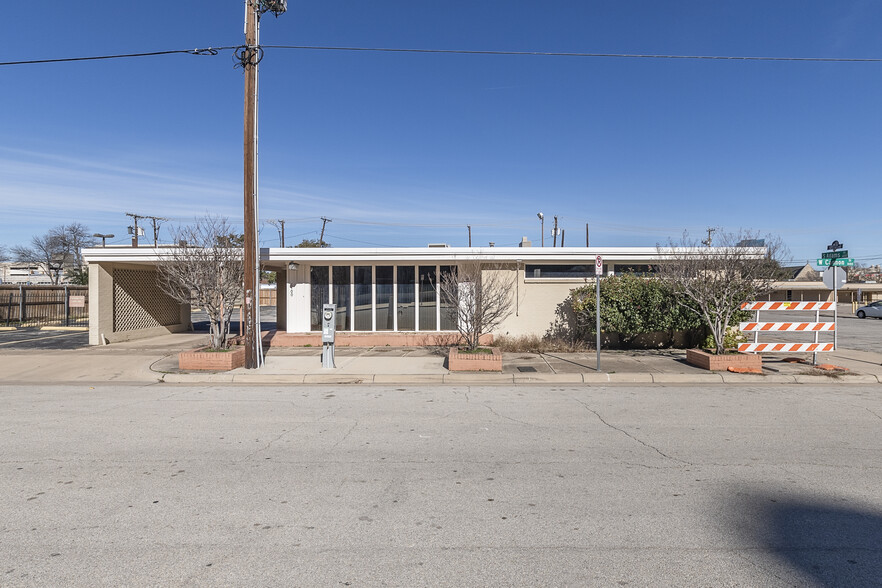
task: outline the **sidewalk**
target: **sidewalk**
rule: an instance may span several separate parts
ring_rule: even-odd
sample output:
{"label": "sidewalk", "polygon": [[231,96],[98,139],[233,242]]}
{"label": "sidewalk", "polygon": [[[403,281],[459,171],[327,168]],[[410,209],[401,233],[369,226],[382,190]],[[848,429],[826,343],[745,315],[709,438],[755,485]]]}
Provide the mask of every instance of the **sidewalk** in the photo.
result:
{"label": "sidewalk", "polygon": [[194,383],[199,382],[340,384],[349,383],[520,384],[608,384],[711,384],[728,383],[743,384],[776,383],[825,384],[832,383],[879,384],[882,380],[882,354],[860,351],[840,351],[826,355],[824,361],[848,369],[835,375],[814,368],[808,364],[788,363],[779,358],[765,358],[762,375],[706,371],[687,364],[683,350],[641,351],[609,351],[601,353],[601,372],[596,371],[596,353],[504,353],[502,373],[459,373],[447,371],[444,350],[401,348],[341,348],[336,351],[336,369],[322,369],[320,349],[300,349],[270,350],[263,368],[256,370],[237,369],[226,373],[211,374],[181,373],[177,368],[176,358],[169,357],[153,366],[155,370],[166,371],[162,381],[173,383]]}
{"label": "sidewalk", "polygon": [[442,348],[412,348],[397,347],[337,348],[335,369],[321,368],[321,348],[269,348],[264,368],[254,370],[238,369],[227,372],[182,372],[177,366],[177,353],[204,344],[205,334],[171,335],[99,347],[86,347],[69,350],[10,350],[0,353],[0,382],[5,383],[86,383],[125,382],[198,384],[205,383],[268,384],[334,384],[357,383],[394,384],[617,384],[827,384],[831,383],[878,384],[882,381],[882,352],[844,350],[820,355],[819,361],[848,369],[842,372],[824,372],[806,364],[783,362],[784,356],[764,355],[763,375],[706,371],[687,364],[684,350],[632,351],[602,351],[600,371],[596,370],[596,353],[504,353],[502,373],[451,373],[446,368],[446,351]]}

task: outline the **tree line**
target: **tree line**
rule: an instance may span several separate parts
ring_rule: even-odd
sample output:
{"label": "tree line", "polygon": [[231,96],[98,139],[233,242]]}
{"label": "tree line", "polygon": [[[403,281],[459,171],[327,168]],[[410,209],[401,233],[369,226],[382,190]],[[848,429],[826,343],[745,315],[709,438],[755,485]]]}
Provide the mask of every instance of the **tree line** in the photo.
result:
{"label": "tree line", "polygon": [[77,222],[57,226],[42,234],[33,236],[28,244],[11,246],[8,250],[0,246],[0,260],[7,260],[38,267],[48,275],[52,284],[57,285],[63,276],[72,284],[88,284],[88,273],[83,263],[82,249],[93,246],[96,241],[88,227]]}

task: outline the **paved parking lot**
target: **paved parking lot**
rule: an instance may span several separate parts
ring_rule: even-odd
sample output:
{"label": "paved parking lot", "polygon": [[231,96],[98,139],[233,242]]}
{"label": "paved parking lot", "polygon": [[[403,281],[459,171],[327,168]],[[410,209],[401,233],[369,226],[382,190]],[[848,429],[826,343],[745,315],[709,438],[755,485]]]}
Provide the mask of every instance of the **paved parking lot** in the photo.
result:
{"label": "paved parking lot", "polygon": [[41,330],[36,327],[0,332],[0,354],[4,351],[39,350],[56,350],[77,349],[88,345],[88,331],[71,331]]}

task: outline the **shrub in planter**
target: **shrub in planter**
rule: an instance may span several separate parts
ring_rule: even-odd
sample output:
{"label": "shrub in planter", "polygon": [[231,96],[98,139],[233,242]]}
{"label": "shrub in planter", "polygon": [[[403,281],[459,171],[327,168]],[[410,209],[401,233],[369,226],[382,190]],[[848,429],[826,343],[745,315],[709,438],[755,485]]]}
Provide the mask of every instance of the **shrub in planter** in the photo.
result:
{"label": "shrub in planter", "polygon": [[[673,289],[658,279],[638,277],[632,273],[602,278],[600,290],[600,307],[601,329],[603,333],[617,333],[620,346],[630,348],[638,337],[655,333],[668,333],[670,340],[674,341],[674,333],[703,331],[703,323],[698,314],[679,302]],[[593,339],[596,322],[596,293],[594,284],[572,290],[569,300],[573,316],[577,322],[576,332],[586,339]]]}

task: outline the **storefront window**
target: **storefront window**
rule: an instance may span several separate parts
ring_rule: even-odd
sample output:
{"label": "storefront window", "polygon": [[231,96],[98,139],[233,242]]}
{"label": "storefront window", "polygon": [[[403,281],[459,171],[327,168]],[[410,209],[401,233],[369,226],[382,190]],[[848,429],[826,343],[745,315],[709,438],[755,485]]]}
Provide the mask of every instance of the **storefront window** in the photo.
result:
{"label": "storefront window", "polygon": [[437,325],[436,314],[437,310],[436,289],[437,279],[435,266],[419,266],[419,331],[426,331],[437,330]]}
{"label": "storefront window", "polygon": [[354,302],[354,330],[359,331],[370,331],[373,329],[372,320],[372,266],[355,266],[354,271],[355,299]]}
{"label": "storefront window", "polygon": [[415,330],[415,272],[413,266],[398,266],[397,303],[397,318],[399,331],[411,331]]}
{"label": "storefront window", "polygon": [[351,304],[350,277],[350,266],[335,266],[332,268],[333,284],[333,303],[337,305],[336,312],[336,330],[341,331],[346,331],[350,330],[350,308]]}
{"label": "storefront window", "polygon": [[457,330],[457,296],[456,292],[457,288],[455,274],[455,266],[440,266],[441,284],[446,284],[450,287],[440,287],[440,312],[441,330],[449,330],[453,331]]}
{"label": "storefront window", "polygon": [[394,324],[393,319],[394,315],[391,311],[393,303],[393,266],[377,266],[375,269],[376,293],[376,331],[390,331],[394,329]]}
{"label": "storefront window", "polygon": [[310,269],[310,324],[311,331],[321,331],[321,314],[323,305],[329,303],[329,266],[312,266]]}

